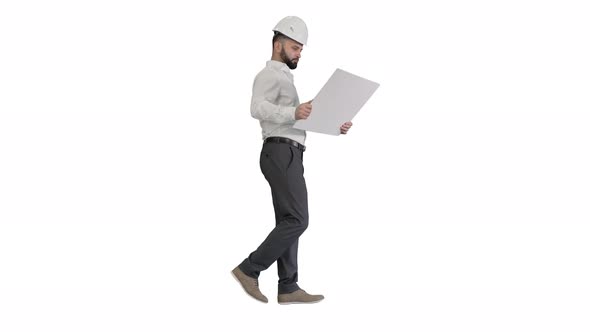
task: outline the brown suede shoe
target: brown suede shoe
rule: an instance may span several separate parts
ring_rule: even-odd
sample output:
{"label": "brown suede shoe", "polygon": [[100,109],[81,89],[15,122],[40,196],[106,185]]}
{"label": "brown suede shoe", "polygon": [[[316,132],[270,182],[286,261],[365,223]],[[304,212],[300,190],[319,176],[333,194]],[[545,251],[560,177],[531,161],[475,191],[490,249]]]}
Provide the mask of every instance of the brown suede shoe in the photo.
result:
{"label": "brown suede shoe", "polygon": [[231,271],[232,275],[241,285],[246,292],[248,294],[255,299],[268,304],[268,300],[266,296],[262,294],[259,288],[257,279],[250,277],[245,274],[237,267]]}
{"label": "brown suede shoe", "polygon": [[294,292],[285,294],[278,294],[278,304],[308,304],[320,302],[324,299],[324,295],[311,295],[301,289]]}

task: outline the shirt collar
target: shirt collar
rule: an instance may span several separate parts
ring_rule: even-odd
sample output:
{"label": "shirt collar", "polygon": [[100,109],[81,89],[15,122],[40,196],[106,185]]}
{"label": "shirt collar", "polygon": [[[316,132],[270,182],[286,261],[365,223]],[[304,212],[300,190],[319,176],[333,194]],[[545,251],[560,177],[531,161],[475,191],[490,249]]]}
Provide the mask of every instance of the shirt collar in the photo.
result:
{"label": "shirt collar", "polygon": [[286,64],[282,62],[274,60],[270,60],[266,62],[268,68],[269,67],[274,68],[280,70],[281,70],[287,73],[290,73],[290,70]]}

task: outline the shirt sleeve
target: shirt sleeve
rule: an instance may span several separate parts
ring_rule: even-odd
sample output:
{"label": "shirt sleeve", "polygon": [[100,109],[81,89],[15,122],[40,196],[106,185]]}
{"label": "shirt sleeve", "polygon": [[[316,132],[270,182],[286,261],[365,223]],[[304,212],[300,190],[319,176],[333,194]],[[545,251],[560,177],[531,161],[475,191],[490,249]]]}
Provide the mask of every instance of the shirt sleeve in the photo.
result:
{"label": "shirt sleeve", "polygon": [[262,120],[280,124],[281,123],[291,122],[295,120],[295,113],[296,107],[292,106],[284,106],[276,104],[280,91],[280,83],[276,76],[271,72],[266,71],[261,73],[255,78],[253,86],[253,92],[251,104],[251,116],[259,120]]}

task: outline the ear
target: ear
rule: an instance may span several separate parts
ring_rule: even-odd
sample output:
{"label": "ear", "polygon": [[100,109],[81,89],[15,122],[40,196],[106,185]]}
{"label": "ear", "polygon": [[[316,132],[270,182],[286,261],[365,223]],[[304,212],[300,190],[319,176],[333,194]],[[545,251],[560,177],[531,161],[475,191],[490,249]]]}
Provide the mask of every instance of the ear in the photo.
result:
{"label": "ear", "polygon": [[273,47],[274,51],[276,52],[280,52],[282,48],[281,49],[282,45],[282,44],[280,40],[278,40],[274,42]]}

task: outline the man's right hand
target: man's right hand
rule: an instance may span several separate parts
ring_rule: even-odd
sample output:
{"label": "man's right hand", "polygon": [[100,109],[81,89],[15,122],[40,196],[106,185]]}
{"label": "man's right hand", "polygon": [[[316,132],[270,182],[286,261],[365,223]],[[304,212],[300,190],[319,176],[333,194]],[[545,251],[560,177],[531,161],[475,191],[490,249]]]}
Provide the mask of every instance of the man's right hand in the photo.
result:
{"label": "man's right hand", "polygon": [[296,109],[295,114],[295,118],[296,120],[307,119],[309,116],[312,110],[311,100],[305,103],[300,104]]}

